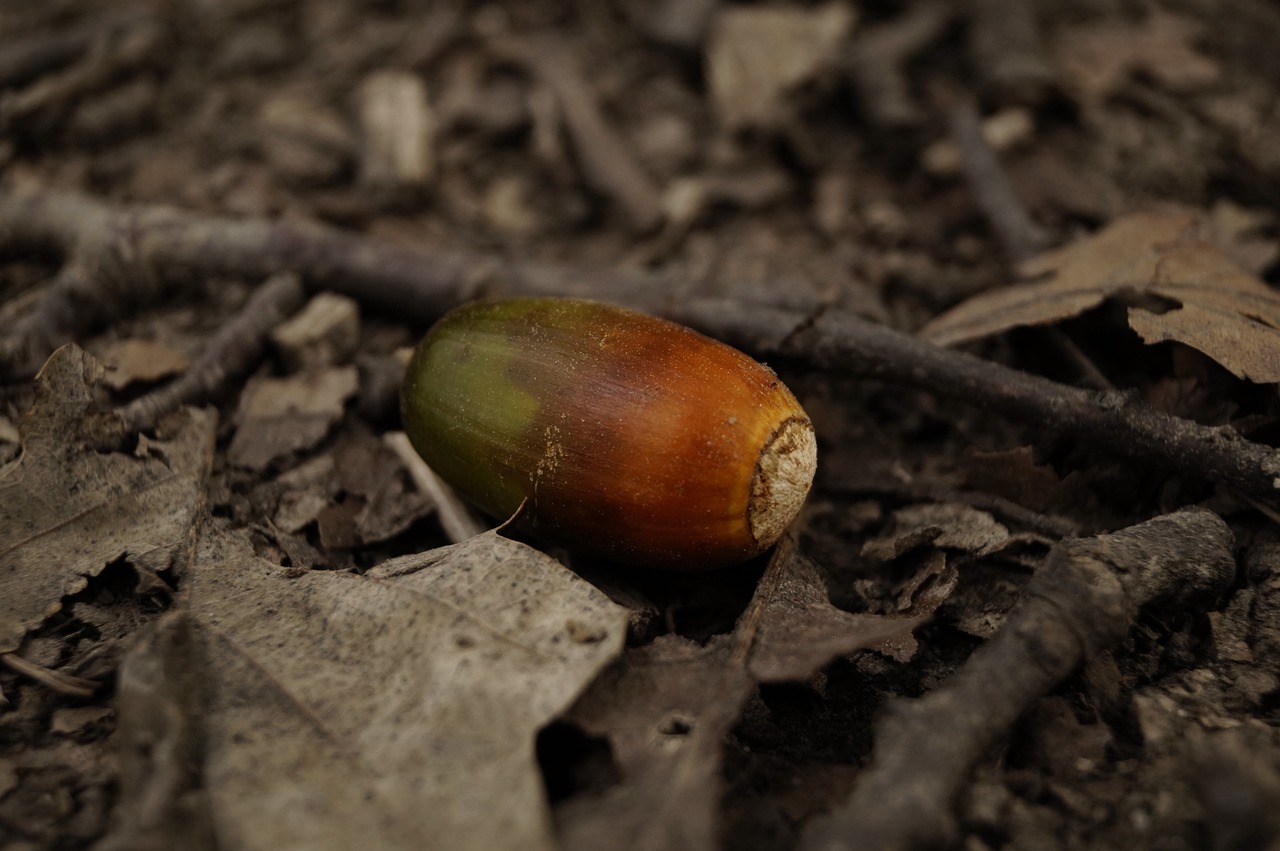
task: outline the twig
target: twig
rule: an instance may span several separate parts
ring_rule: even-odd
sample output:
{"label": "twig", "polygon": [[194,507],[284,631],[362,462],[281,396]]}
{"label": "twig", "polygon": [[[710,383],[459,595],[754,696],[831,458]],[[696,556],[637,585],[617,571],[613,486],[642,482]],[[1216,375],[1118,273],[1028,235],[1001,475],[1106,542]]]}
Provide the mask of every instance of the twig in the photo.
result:
{"label": "twig", "polygon": [[42,75],[64,68],[82,56],[98,42],[111,36],[123,27],[136,24],[139,18],[136,14],[109,13],[77,26],[56,28],[8,38],[0,47],[0,86],[5,88],[22,85]]}
{"label": "twig", "polygon": [[1112,528],[1100,519],[1086,527],[1077,519],[1030,507],[1017,500],[984,490],[970,490],[949,481],[932,477],[885,478],[872,482],[851,482],[837,470],[820,468],[818,485],[824,493],[854,501],[872,501],[880,504],[939,503],[951,502],[960,503],[993,515],[997,520],[1006,521],[1025,531],[1036,533],[1054,541]]}
{"label": "twig", "polygon": [[97,33],[88,45],[85,57],[77,64],[39,80],[26,89],[0,99],[0,129],[10,130],[17,125],[29,122],[38,115],[65,109],[81,96],[105,86],[122,73],[145,64],[163,46],[162,27],[155,21],[140,17],[123,18],[119,25]]}
{"label": "twig", "polygon": [[992,226],[1004,247],[1007,258],[1013,266],[1026,260],[1048,246],[1049,241],[1046,234],[1032,219],[1013,186],[1008,175],[983,135],[977,107],[969,97],[959,97],[950,111],[949,120],[952,139],[960,151],[965,173],[976,202]]}
{"label": "twig", "polygon": [[1075,367],[1079,382],[1096,390],[1115,391],[1117,388],[1105,374],[1071,337],[1056,326],[1048,329],[1047,340],[1056,351],[1058,356]]}
{"label": "twig", "polygon": [[944,349],[862,319],[847,311],[831,309],[810,322],[800,313],[708,299],[685,304],[680,311],[681,320],[750,351],[794,356],[818,368],[916,387],[941,396],[954,398],[1054,433],[1085,440],[1120,457],[1203,478],[1251,496],[1268,505],[1280,505],[1280,450],[1249,441],[1229,427],[1210,427],[1155,411],[1125,393],[1090,391],[1068,386],[960,352]]}
{"label": "twig", "polygon": [[963,781],[984,752],[1003,737],[1030,704],[1087,659],[1123,639],[1141,607],[1161,599],[1182,606],[1222,592],[1235,576],[1231,533],[1218,516],[1201,508],[1163,516],[1109,535],[1060,543],[1035,575],[998,635],[981,647],[949,681],[920,700],[893,702],[880,723],[871,767],[863,774],[852,798],[830,816],[811,825],[801,846],[806,851],[862,851],[946,848],[956,840],[957,826],[951,805]]}
{"label": "twig", "polygon": [[604,272],[587,275],[577,269],[512,263],[495,256],[424,250],[380,242],[313,223],[277,220],[211,218],[161,206],[112,206],[76,193],[48,191],[27,184],[0,189],[0,253],[28,250],[60,252],[66,260],[66,271],[47,289],[38,309],[0,332],[0,375],[23,377],[33,374],[50,351],[88,329],[107,322],[136,305],[159,297],[165,287],[196,275],[264,278],[278,271],[296,271],[312,291],[328,289],[416,321],[432,321],[449,308],[488,292],[608,297],[626,303],[658,310],[672,291],[656,284],[655,276]]}
{"label": "twig", "polygon": [[942,35],[954,16],[953,5],[936,1],[912,5],[902,19],[866,29],[854,38],[848,54],[848,69],[852,86],[859,95],[862,107],[873,124],[884,129],[902,129],[916,127],[923,122],[923,113],[910,92],[905,66],[918,53]]}
{"label": "twig", "polygon": [[42,666],[25,659],[13,653],[0,653],[0,662],[13,670],[30,678],[61,694],[72,697],[85,698],[94,694],[101,684],[95,680],[79,677]]}
{"label": "twig", "polygon": [[161,417],[183,404],[207,399],[219,394],[227,380],[246,374],[261,359],[269,332],[300,308],[304,300],[304,292],[300,278],[294,273],[277,273],[257,289],[241,309],[212,339],[198,360],[183,376],[167,385],[134,400],[116,412],[124,431],[130,433],[152,428]]}
{"label": "twig", "polygon": [[971,5],[970,53],[981,78],[1000,100],[1029,104],[1040,103],[1055,83],[1055,74],[1048,62],[1035,17],[1036,5],[1019,0],[975,0]]}
{"label": "twig", "polygon": [[[0,376],[25,377],[33,374],[50,352],[90,326],[86,322],[92,317],[115,315],[105,307],[111,303],[115,288],[110,275],[89,275],[82,263],[71,259],[44,288],[32,311],[20,314],[8,324],[5,335],[0,336]],[[143,279],[139,278],[135,289],[140,297],[145,297],[148,287]]]}
{"label": "twig", "polygon": [[[1056,433],[1077,437],[1122,456],[1207,479],[1249,495],[1268,505],[1280,505],[1280,451],[1246,440],[1230,428],[1212,428],[1159,413],[1122,394],[1090,392],[1034,376],[960,352],[943,349],[835,308],[813,319],[815,305],[779,286],[777,304],[678,299],[679,283],[654,275],[508,262],[477,254],[426,251],[391,245],[325,227],[282,221],[216,219],[159,207],[113,208],[83,196],[26,189],[0,190],[0,249],[30,247],[58,250],[77,257],[105,258],[98,268],[113,268],[113,277],[135,283],[201,275],[229,274],[252,278],[283,270],[296,271],[312,289],[330,289],[413,320],[430,321],[455,305],[480,295],[552,295],[598,297],[663,314],[754,352],[798,357],[817,367],[900,383],[983,407]],[[50,290],[38,314],[64,321],[44,336],[62,343],[87,321],[102,322],[121,307],[100,294],[81,298]],[[0,371],[16,372],[14,350],[29,352],[32,343],[14,328],[0,329]]]}
{"label": "twig", "polygon": [[415,451],[405,433],[397,431],[384,435],[384,441],[406,466],[418,490],[427,495],[435,505],[442,526],[451,542],[460,543],[482,533],[485,529],[472,515],[468,508],[453,490],[438,477]]}
{"label": "twig", "polygon": [[571,48],[566,43],[546,36],[529,40],[504,39],[493,43],[497,51],[526,65],[553,94],[559,103],[576,155],[588,184],[617,203],[635,231],[647,232],[658,226],[663,216],[660,194],[633,156],[623,140],[601,113],[594,96],[573,59]]}

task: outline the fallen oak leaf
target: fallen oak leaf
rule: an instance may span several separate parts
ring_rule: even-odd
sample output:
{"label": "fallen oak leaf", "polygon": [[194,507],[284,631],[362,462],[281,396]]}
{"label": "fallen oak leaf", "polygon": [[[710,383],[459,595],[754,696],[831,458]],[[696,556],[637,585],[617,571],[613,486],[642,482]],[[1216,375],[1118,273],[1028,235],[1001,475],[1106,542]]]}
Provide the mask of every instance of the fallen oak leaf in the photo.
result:
{"label": "fallen oak leaf", "polygon": [[1052,324],[1077,316],[1109,299],[1125,296],[1153,296],[1180,304],[1181,308],[1161,314],[1140,306],[1129,307],[1129,324],[1149,343],[1173,340],[1201,351],[1239,377],[1260,383],[1280,382],[1280,294],[1237,265],[1226,252],[1200,236],[1202,223],[1196,213],[1182,208],[1167,208],[1123,217],[1091,236],[1035,257],[1018,270],[1024,277],[1048,277],[976,296],[936,318],[920,330],[920,337],[942,346],[958,345],[1017,327]]}
{"label": "fallen oak leaf", "polygon": [[[1161,314],[1135,308],[1129,309],[1129,323],[1147,344],[1154,344],[1167,341],[1176,341],[1208,354],[1238,377],[1258,383],[1273,383],[1280,380],[1280,331],[1263,327],[1246,317],[1227,311],[1215,311],[1204,306],[1189,303],[1180,308]],[[1210,353],[1230,351],[1230,357],[1215,357]]]}
{"label": "fallen oak leaf", "polygon": [[210,412],[186,408],[166,421],[158,439],[141,438],[135,455],[94,450],[93,389],[104,373],[97,359],[70,343],[54,353],[37,376],[35,404],[21,423],[23,455],[0,476],[0,652],[16,651],[26,632],[60,609],[64,597],[82,589],[108,564],[124,556],[138,568],[162,570],[189,539],[211,465],[216,416]]}
{"label": "fallen oak leaf", "polygon": [[1094,308],[1113,294],[1142,287],[1152,279],[1159,263],[1161,247],[1172,242],[1194,225],[1194,216],[1188,210],[1172,209],[1159,212],[1136,214],[1119,219],[1097,233],[1066,246],[1041,253],[1019,267],[1020,278],[1051,276],[1049,280],[1037,280],[983,293],[957,305],[926,324],[918,335],[941,346],[959,345],[1021,326],[1045,325],[1071,318]]}
{"label": "fallen oak leaf", "polygon": [[193,618],[184,608],[178,608],[164,615],[149,629],[142,631],[120,667],[116,692],[117,734],[120,795],[108,833],[96,847],[97,851],[159,851],[170,848],[181,848],[187,851],[216,851],[219,847],[213,835],[208,795],[204,793],[199,775],[202,756],[200,721],[207,696]]}
{"label": "fallen oak leaf", "polygon": [[[120,689],[133,703],[121,707],[122,737],[147,736],[125,719],[173,718],[169,728],[203,744],[199,776],[157,789],[148,778],[171,778],[184,769],[170,764],[134,765],[124,772],[136,782],[126,791],[118,847],[138,847],[149,823],[154,847],[182,847],[172,810],[204,812],[223,849],[485,849],[506,847],[552,851],[550,818],[534,753],[534,737],[622,647],[627,613],[548,556],[490,532],[462,544],[388,561],[366,575],[286,569],[257,557],[242,535],[211,528],[202,533],[189,572],[187,617],[192,635],[187,651],[199,677],[157,677],[154,672],[186,669],[160,657],[175,643],[146,645],[125,667],[139,672],[142,688]],[[168,741],[162,751],[141,747],[133,759],[190,752],[189,743]],[[200,789],[206,805],[193,807],[189,796]]]}
{"label": "fallen oak leaf", "polygon": [[294,498],[319,497],[322,501],[311,519],[316,520],[321,543],[326,548],[342,547],[353,548],[389,540],[432,512],[436,508],[430,499],[409,485],[409,477],[404,464],[394,451],[365,430],[352,428],[339,437],[336,445],[324,456],[330,459],[327,469],[299,490],[293,492]]}
{"label": "fallen oak leaf", "polygon": [[[1050,466],[1038,462],[1032,447],[1024,445],[1003,450],[984,450],[973,448],[967,450],[964,465],[964,473],[967,484],[978,491],[1006,499],[1037,513],[1045,520],[1045,513],[1076,509],[1087,504],[1090,497],[1088,483],[1090,474],[1075,470],[1063,478]],[[1080,530],[1073,524],[1055,516],[1054,521],[1064,537],[1075,536]]]}

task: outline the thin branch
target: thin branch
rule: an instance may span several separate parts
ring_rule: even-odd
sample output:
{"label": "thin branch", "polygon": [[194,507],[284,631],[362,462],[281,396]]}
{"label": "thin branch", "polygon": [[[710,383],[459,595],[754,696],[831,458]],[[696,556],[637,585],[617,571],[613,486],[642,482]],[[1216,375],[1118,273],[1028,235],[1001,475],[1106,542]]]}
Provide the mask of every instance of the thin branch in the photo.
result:
{"label": "thin branch", "polygon": [[83,96],[104,87],[124,73],[135,69],[153,60],[157,52],[165,46],[163,27],[157,22],[141,16],[120,17],[119,22],[94,34],[81,61],[65,69],[41,78],[23,90],[0,98],[0,130],[11,131],[42,116],[47,117],[65,111]]}
{"label": "thin branch", "polygon": [[152,428],[161,417],[186,403],[203,401],[219,394],[228,380],[244,375],[261,359],[269,332],[301,307],[305,296],[300,279],[293,273],[278,273],[256,290],[239,312],[219,330],[196,362],[183,376],[167,385],[134,400],[116,412],[124,431],[131,433]]}
{"label": "thin branch", "polygon": [[477,520],[464,502],[419,456],[404,432],[396,431],[385,435],[383,439],[406,467],[418,490],[429,497],[435,505],[442,527],[451,542],[461,543],[484,532],[487,528]]}
{"label": "thin branch", "polygon": [[588,184],[614,201],[624,213],[630,226],[637,231],[646,232],[658,227],[663,217],[660,193],[633,155],[623,138],[606,119],[574,58],[570,45],[549,35],[530,39],[512,38],[495,41],[493,45],[498,52],[522,63],[553,93],[558,102],[579,163]]}
{"label": "thin branch", "polygon": [[91,327],[90,319],[107,312],[103,303],[111,297],[111,287],[102,285],[102,279],[87,274],[83,264],[71,260],[57,274],[43,289],[43,293],[29,312],[19,314],[8,323],[0,340],[0,375],[23,377],[32,374],[52,351]]}
{"label": "thin branch", "polygon": [[862,319],[847,311],[833,309],[808,322],[801,313],[709,300],[683,306],[681,320],[750,351],[794,357],[821,369],[911,386],[983,408],[1010,419],[1030,423],[1049,432],[1084,440],[1120,457],[1203,478],[1255,498],[1267,505],[1280,505],[1280,450],[1249,441],[1229,427],[1211,427],[1161,413],[1125,393],[1090,391],[1061,384],[962,352],[942,348]]}
{"label": "thin branch", "polygon": [[30,376],[49,352],[83,332],[163,294],[164,288],[191,278],[225,275],[257,280],[283,270],[297,272],[312,291],[332,290],[408,319],[427,323],[453,306],[490,292],[606,297],[651,309],[660,308],[672,288],[656,286],[653,275],[602,272],[587,275],[570,268],[513,263],[496,256],[420,249],[378,241],[314,223],[261,219],[234,219],[202,216],[163,206],[112,206],[78,193],[47,191],[27,184],[0,189],[0,253],[28,250],[60,252],[70,265],[79,264],[70,282],[59,280],[47,290],[41,308],[0,332],[0,375]]}
{"label": "thin branch", "polygon": [[61,694],[77,698],[86,698],[92,696],[102,684],[97,681],[69,674],[39,665],[13,653],[0,653],[0,663],[19,673],[24,675]]}
{"label": "thin branch", "polygon": [[1046,234],[1033,220],[1018,195],[1006,171],[984,136],[976,105],[970,98],[961,96],[949,111],[950,135],[960,152],[966,177],[976,202],[999,238],[1010,264],[1017,265],[1048,247],[1049,241]]}
{"label": "thin branch", "polygon": [[1019,0],[974,0],[970,7],[970,55],[987,88],[1002,100],[1030,104],[1039,103],[1045,99],[1055,84],[1055,74],[1049,62],[1035,17],[1036,5]]}
{"label": "thin branch", "polygon": [[909,61],[943,34],[955,15],[952,4],[941,2],[925,2],[911,5],[901,18],[860,31],[850,45],[847,62],[851,85],[858,94],[862,107],[873,124],[884,129],[900,129],[916,127],[923,123],[924,114],[913,96],[906,69]]}
{"label": "thin branch", "polygon": [[[110,270],[109,279],[143,283],[224,274],[253,278],[284,270],[296,271],[311,289],[330,289],[410,320],[428,322],[461,302],[483,295],[553,295],[603,298],[668,316],[757,353],[797,357],[818,368],[900,383],[964,401],[1058,434],[1084,439],[1117,455],[1219,483],[1272,506],[1280,505],[1280,450],[1250,442],[1229,428],[1212,428],[1158,412],[1123,394],[1081,390],[931,344],[833,308],[813,319],[816,306],[779,281],[776,304],[679,299],[680,283],[661,276],[514,262],[477,254],[429,251],[394,245],[313,224],[256,219],[234,220],[205,217],[161,207],[114,208],[80,195],[27,189],[0,190],[0,249],[29,247],[58,250],[79,259],[85,269]],[[0,370],[17,371],[2,351],[16,333],[0,328]],[[89,300],[105,312],[93,321],[105,321],[124,298]],[[66,317],[65,308],[40,310],[47,315]],[[74,333],[64,328],[57,332],[69,340]],[[73,300],[70,309],[87,305]]]}
{"label": "thin branch", "polygon": [[0,87],[9,88],[25,84],[36,78],[63,69],[86,54],[95,44],[114,37],[119,30],[139,24],[139,16],[135,13],[112,12],[75,26],[64,26],[46,30],[29,32],[7,38],[0,45]]}
{"label": "thin branch", "polygon": [[1057,546],[1029,584],[999,633],[976,652],[950,680],[920,700],[893,702],[880,723],[871,767],[864,772],[851,798],[828,817],[812,823],[801,846],[806,851],[912,851],[950,846],[958,831],[952,804],[974,764],[997,742],[1006,736],[1025,709],[1083,662],[1123,639],[1143,606],[1159,600],[1174,606],[1194,605],[1224,591],[1235,575],[1232,534],[1218,516],[1201,508],[1166,515],[1109,535],[1065,541]]}

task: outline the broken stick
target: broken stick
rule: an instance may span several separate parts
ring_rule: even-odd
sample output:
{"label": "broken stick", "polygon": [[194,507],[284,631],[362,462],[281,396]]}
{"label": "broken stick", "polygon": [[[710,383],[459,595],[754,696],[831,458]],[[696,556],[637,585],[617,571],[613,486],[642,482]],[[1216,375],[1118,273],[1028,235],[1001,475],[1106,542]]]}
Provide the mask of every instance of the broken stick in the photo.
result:
{"label": "broken stick", "polygon": [[1156,465],[1218,483],[1270,506],[1280,506],[1280,449],[1249,441],[1231,427],[1213,427],[1161,413],[1123,392],[1092,391],[1063,384],[958,351],[941,348],[861,318],[848,311],[831,309],[813,318],[800,313],[718,300],[704,300],[683,305],[679,319],[748,351],[792,357],[819,369],[910,386],[987,409],[1013,420],[1029,423],[1050,433],[1078,438],[1127,460]]}
{"label": "broken stick", "polygon": [[267,336],[274,328],[300,308],[304,300],[304,293],[300,279],[292,273],[280,273],[273,276],[254,292],[242,309],[215,335],[195,364],[180,378],[121,407],[116,413],[124,432],[132,433],[154,427],[161,417],[185,403],[202,402],[219,393],[229,379],[237,378],[249,372],[265,352]]}
{"label": "broken stick", "polygon": [[1060,542],[1034,576],[997,636],[977,650],[948,682],[919,700],[893,702],[879,725],[872,765],[862,776],[851,798],[831,815],[811,825],[801,846],[804,851],[912,851],[952,846],[958,830],[952,804],[964,780],[985,751],[1005,736],[1028,706],[1085,661],[1123,639],[1143,606],[1158,601],[1184,606],[1211,599],[1226,588],[1235,576],[1232,534],[1217,514],[1199,508],[1162,516],[1112,534]]}
{"label": "broken stick", "polygon": [[0,189],[0,252],[28,249],[61,252],[67,263],[36,309],[0,329],[0,374],[31,375],[51,349],[113,316],[140,296],[159,297],[155,282],[224,274],[253,278],[284,270],[296,271],[312,291],[330,289],[410,320],[429,322],[459,303],[484,295],[552,295],[600,298],[665,315],[753,352],[796,358],[816,368],[904,384],[976,405],[1054,433],[1083,439],[1117,455],[1216,482],[1271,507],[1280,506],[1280,450],[1247,440],[1231,428],[1211,427],[1163,414],[1124,394],[1083,390],[934,345],[835,308],[829,310],[800,298],[780,281],[776,303],[680,299],[680,283],[659,275],[525,263],[474,253],[424,250],[386,243],[320,225],[265,219],[235,220],[201,216],[165,207],[113,207],[82,195],[25,187]]}

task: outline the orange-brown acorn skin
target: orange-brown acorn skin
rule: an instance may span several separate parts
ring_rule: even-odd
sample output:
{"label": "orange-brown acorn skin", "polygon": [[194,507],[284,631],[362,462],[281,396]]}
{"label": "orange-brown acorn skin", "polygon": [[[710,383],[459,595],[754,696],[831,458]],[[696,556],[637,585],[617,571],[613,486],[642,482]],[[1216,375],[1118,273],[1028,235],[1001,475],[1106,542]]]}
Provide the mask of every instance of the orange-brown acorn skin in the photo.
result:
{"label": "orange-brown acorn skin", "polygon": [[674,323],[602,303],[572,299],[532,298],[472,303],[450,313],[433,328],[415,351],[402,388],[402,415],[408,436],[428,464],[457,490],[495,517],[506,518],[527,500],[522,519],[537,534],[571,548],[630,563],[665,568],[711,568],[745,560],[773,544],[800,509],[815,472],[816,454],[812,425],[794,397],[769,369],[736,350]]}

